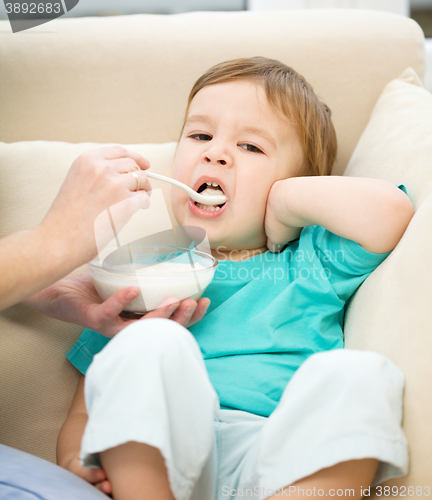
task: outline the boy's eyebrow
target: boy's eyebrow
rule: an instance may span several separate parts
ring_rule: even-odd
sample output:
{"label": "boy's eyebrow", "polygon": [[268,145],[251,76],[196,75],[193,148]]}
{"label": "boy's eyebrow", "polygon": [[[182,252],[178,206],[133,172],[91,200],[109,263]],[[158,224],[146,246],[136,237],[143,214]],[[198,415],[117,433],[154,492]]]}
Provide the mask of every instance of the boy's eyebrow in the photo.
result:
{"label": "boy's eyebrow", "polygon": [[213,126],[214,122],[209,116],[206,115],[196,114],[194,115],[189,116],[185,122],[185,126],[191,124],[189,123],[198,122],[206,123]]}
{"label": "boy's eyebrow", "polygon": [[[274,147],[276,148],[276,143],[272,137],[264,130],[260,128],[252,126],[247,126],[242,129],[242,131],[260,136]],[[185,126],[195,122],[199,122],[206,123],[210,125],[214,125],[214,122],[209,116],[196,114],[197,115],[192,115],[188,117],[185,123]]]}
{"label": "boy's eyebrow", "polygon": [[261,137],[269,143],[275,148],[276,148],[276,143],[272,137],[264,130],[263,129],[251,126],[249,126],[242,129],[246,132],[251,133],[257,135]]}

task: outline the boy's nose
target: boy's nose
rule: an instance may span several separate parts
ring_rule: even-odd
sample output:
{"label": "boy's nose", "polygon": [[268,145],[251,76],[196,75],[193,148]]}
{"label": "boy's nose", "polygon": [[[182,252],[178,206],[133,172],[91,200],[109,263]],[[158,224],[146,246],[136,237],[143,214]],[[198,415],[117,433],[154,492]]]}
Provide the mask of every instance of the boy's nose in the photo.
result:
{"label": "boy's nose", "polygon": [[221,140],[216,140],[215,138],[210,142],[208,143],[202,152],[201,161],[206,164],[220,165],[229,167],[233,165],[233,159],[232,152],[229,145],[228,146],[227,141]]}
{"label": "boy's nose", "polygon": [[203,153],[202,159],[204,163],[210,163],[215,164],[226,165],[232,163],[230,154],[229,153],[224,146],[215,144],[211,147],[207,148]]}
{"label": "boy's nose", "polygon": [[203,158],[205,162],[210,163],[214,163],[212,162],[218,163],[222,165],[226,165],[226,160],[221,158],[222,159],[214,160],[211,157],[212,155],[205,154]]}

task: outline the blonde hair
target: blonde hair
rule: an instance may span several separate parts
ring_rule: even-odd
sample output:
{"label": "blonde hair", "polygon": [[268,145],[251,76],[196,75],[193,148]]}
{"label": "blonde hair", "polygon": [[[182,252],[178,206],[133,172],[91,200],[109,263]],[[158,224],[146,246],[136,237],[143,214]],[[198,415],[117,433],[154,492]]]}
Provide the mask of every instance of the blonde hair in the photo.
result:
{"label": "blonde hair", "polygon": [[185,117],[186,121],[190,105],[196,94],[203,88],[210,85],[244,79],[251,80],[263,85],[269,104],[291,122],[298,132],[303,151],[304,161],[300,175],[330,175],[337,151],[337,140],[335,131],[331,118],[331,112],[327,105],[320,101],[309,83],[298,73],[290,67],[278,61],[262,57],[254,57],[231,60],[215,65],[197,80],[189,95]]}

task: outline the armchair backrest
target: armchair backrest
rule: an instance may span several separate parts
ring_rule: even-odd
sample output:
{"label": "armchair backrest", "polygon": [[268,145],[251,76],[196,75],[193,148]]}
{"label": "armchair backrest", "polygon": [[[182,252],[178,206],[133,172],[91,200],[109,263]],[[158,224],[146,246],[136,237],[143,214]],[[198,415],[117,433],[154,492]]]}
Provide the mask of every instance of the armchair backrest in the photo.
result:
{"label": "armchair backrest", "polygon": [[[2,36],[0,47],[0,141],[7,142],[42,140],[77,142],[108,142],[129,144],[170,142],[178,139],[189,91],[197,78],[214,64],[230,59],[259,55],[277,59],[293,67],[309,81],[320,98],[330,107],[338,137],[339,151],[333,174],[342,174],[380,93],[385,85],[410,65],[424,79],[424,35],[418,24],[404,16],[375,11],[338,9],[256,12],[200,12],[169,16],[157,15],[139,15],[93,18],[59,19],[26,32]],[[0,31],[8,31],[8,22],[0,22]]]}

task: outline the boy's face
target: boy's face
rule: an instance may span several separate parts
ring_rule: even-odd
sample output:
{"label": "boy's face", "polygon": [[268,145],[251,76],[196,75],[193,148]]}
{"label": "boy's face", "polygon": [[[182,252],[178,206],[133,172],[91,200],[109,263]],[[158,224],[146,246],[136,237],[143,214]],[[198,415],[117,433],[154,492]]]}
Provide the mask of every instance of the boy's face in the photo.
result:
{"label": "boy's face", "polygon": [[[203,87],[191,101],[183,133],[178,146],[171,176],[196,190],[206,181],[219,182],[228,200],[223,208],[215,212],[199,210],[192,205],[196,205],[183,190],[172,188],[171,198],[174,215],[179,225],[190,225],[205,228],[211,248],[223,253],[227,250],[259,249],[265,251],[266,239],[264,224],[267,199],[270,189],[275,181],[298,175],[303,159],[301,144],[296,130],[287,120],[271,108],[267,101],[264,88],[251,81],[242,80]],[[221,258],[221,253],[213,252],[214,257]]]}

